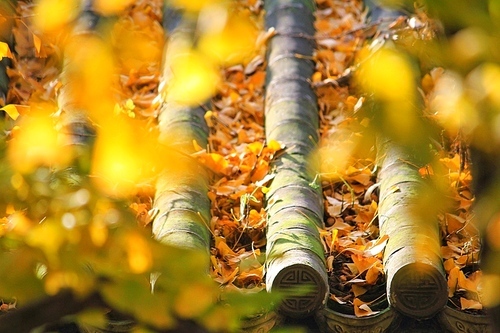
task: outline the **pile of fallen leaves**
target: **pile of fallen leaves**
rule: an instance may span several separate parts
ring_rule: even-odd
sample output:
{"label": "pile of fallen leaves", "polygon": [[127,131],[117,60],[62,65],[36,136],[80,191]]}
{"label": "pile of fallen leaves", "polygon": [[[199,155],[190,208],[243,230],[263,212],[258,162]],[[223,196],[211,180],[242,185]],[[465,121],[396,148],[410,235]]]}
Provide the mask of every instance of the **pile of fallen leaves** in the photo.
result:
{"label": "pile of fallen leaves", "polygon": [[[264,131],[264,91],[265,75],[264,44],[259,42],[259,48],[254,58],[247,65],[236,65],[222,70],[223,79],[212,102],[212,109],[206,112],[205,119],[210,128],[208,149],[198,158],[212,170],[215,176],[208,195],[211,201],[211,216],[210,227],[214,241],[211,251],[211,273],[215,281],[224,286],[260,290],[264,288],[263,273],[266,239],[265,235],[266,225],[266,213],[263,206],[263,199],[267,183],[273,178],[269,165],[275,154],[281,150],[281,145],[277,142],[266,142]],[[256,25],[262,30],[261,6],[252,6],[252,10]]]}
{"label": "pile of fallen leaves", "polygon": [[[442,142],[450,142],[442,144],[440,153],[441,157],[439,160],[445,174],[435,175],[431,167],[421,168],[421,174],[425,177],[443,177],[448,185],[448,191],[451,201],[451,208],[438,216],[441,228],[442,244],[442,255],[444,267],[447,274],[449,304],[455,308],[474,313],[483,313],[483,307],[481,300],[481,272],[479,268],[480,252],[480,234],[474,223],[474,215],[472,209],[474,201],[474,195],[472,191],[472,177],[467,148],[460,133],[453,135],[446,134]],[[422,82],[423,93],[428,107],[436,97],[435,88],[445,71],[441,68],[435,68],[423,77]],[[428,117],[435,118],[440,116],[427,109]]]}
{"label": "pile of fallen leaves", "polygon": [[456,308],[467,311],[482,310],[480,281],[481,273],[479,269],[480,249],[480,242],[479,233],[474,223],[471,207],[474,199],[471,189],[471,176],[468,164],[461,162],[461,153],[449,153],[450,157],[445,157],[440,160],[448,171],[448,177],[453,203],[453,209],[448,212],[440,214],[439,218],[443,236],[442,253],[444,267],[447,274],[449,293],[449,302]]}
{"label": "pile of fallen leaves", "polygon": [[[387,238],[378,235],[376,169],[373,142],[366,130],[370,120],[360,113],[365,98],[354,93],[348,85],[356,54],[366,40],[366,12],[361,1],[317,0],[316,25],[316,70],[311,80],[318,96],[321,138],[319,152],[323,164],[316,181],[323,189],[325,209],[325,227],[320,233],[324,247],[330,284],[329,304],[362,317],[373,314],[385,303],[385,279],[382,264],[382,256]],[[270,34],[262,32],[254,58],[246,64],[221,69],[223,79],[205,117],[210,129],[209,146],[200,148],[197,156],[214,174],[208,195],[211,201],[211,219],[209,223],[213,238],[211,253],[211,274],[216,282],[231,288],[260,290],[264,288],[263,274],[266,240],[266,213],[262,205],[267,183],[274,178],[269,163],[284,148],[277,141],[266,142],[264,131],[265,40]],[[161,26],[163,1],[137,0],[118,18],[112,30],[114,47],[118,55],[119,86],[116,93],[120,102],[117,110],[133,118],[137,116],[149,119],[153,127],[158,110],[154,100],[158,92],[164,32]],[[443,239],[443,258],[448,280],[450,302],[463,310],[481,309],[478,284],[480,273],[477,269],[479,253],[479,236],[471,221],[473,196],[470,187],[471,177],[469,168],[459,151],[444,152],[441,162],[448,171],[447,175],[454,200],[454,210],[440,215]],[[18,17],[13,31],[16,45],[12,68],[7,71],[11,81],[6,103],[24,105],[40,100],[55,102],[61,57],[57,42],[35,31],[30,21],[33,6],[31,2],[18,1]],[[136,213],[139,223],[144,226],[149,224],[153,190],[147,190],[135,197],[130,206]],[[238,2],[244,11],[250,11],[257,27],[262,30],[262,1]],[[424,77],[423,85],[426,98],[430,98],[435,81],[439,79],[440,70],[435,70]],[[430,174],[425,168],[421,174],[427,178]]]}
{"label": "pile of fallen leaves", "polygon": [[[372,315],[387,306],[385,292],[386,287],[382,259],[387,237],[379,238],[377,217],[378,189],[373,142],[368,129],[370,121],[362,112],[364,98],[353,91],[350,82],[350,75],[356,71],[356,55],[368,38],[373,36],[373,26],[366,22],[366,12],[361,1],[344,2],[324,0],[317,0],[316,25],[317,32],[316,37],[318,48],[315,55],[316,69],[311,81],[317,92],[321,123],[321,138],[319,152],[322,162],[319,178],[325,199],[325,228],[321,233],[329,275],[330,289],[329,306],[342,312],[353,314],[359,317]],[[478,231],[474,225],[471,207],[474,199],[471,189],[472,179],[465,150],[465,145],[461,138],[448,136],[442,140],[453,141],[449,146],[436,148],[441,156],[439,162],[447,172],[445,181],[449,188],[453,202],[452,206],[437,217],[441,225],[443,263],[447,276],[449,291],[449,303],[458,309],[475,312],[482,309],[479,262],[480,241]],[[389,26],[393,35],[417,32],[422,40],[432,38],[432,23],[423,11],[406,20],[398,19]],[[443,73],[443,69],[436,68],[422,78],[422,95],[427,106],[431,104],[435,85]],[[421,169],[422,177],[437,177],[428,166]],[[426,116],[431,117],[428,110],[424,110]]]}
{"label": "pile of fallen leaves", "polygon": [[350,73],[354,70],[356,55],[366,40],[365,31],[367,29],[365,9],[361,1],[340,2],[336,1],[317,1],[318,7],[316,14],[316,36],[318,48],[315,55],[316,67],[312,80],[317,92],[321,124],[320,132],[321,136],[319,151],[322,162],[319,178],[323,191],[325,207],[325,229],[321,231],[321,235],[326,257],[330,288],[329,306],[341,312],[353,314],[360,317],[374,314],[385,307],[385,279],[382,263],[382,255],[388,237],[378,238],[376,170],[374,151],[369,151],[373,145],[366,129],[370,121],[359,113],[365,99],[348,87]]}
{"label": "pile of fallen leaves", "polygon": [[[46,36],[37,30],[31,19],[35,5],[34,3],[19,1],[17,4],[17,14],[12,31],[15,45],[12,59],[12,65],[6,69],[10,81],[6,100],[6,104],[25,105],[36,102],[43,101],[55,101],[55,97],[60,69],[60,64],[62,55],[55,39],[51,36]],[[19,107],[21,111],[27,108]]]}
{"label": "pile of fallen leaves", "polygon": [[133,118],[137,114],[143,117],[149,117],[153,119],[157,116],[158,106],[153,102],[158,95],[158,88],[161,71],[161,62],[163,54],[164,32],[162,25],[162,19],[163,1],[159,0],[150,1],[142,0],[137,0],[119,17],[112,30],[112,42],[118,64],[119,84],[120,89],[117,90],[118,100],[122,101],[122,110]]}

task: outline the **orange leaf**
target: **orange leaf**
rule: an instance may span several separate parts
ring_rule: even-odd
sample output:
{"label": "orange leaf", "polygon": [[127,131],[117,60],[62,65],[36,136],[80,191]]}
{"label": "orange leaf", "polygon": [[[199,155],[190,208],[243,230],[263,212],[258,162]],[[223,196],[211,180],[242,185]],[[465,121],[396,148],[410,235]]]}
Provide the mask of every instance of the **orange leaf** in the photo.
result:
{"label": "orange leaf", "polygon": [[217,244],[216,247],[220,255],[224,257],[227,256],[236,256],[236,253],[232,250],[229,247],[226,243],[225,240],[219,237],[216,240]]}
{"label": "orange leaf", "polygon": [[354,310],[356,317],[363,317],[373,315],[379,312],[380,311],[372,311],[367,303],[363,302],[359,298],[355,298],[353,302],[354,308]]}
{"label": "orange leaf", "polygon": [[34,45],[36,52],[37,56],[40,56],[41,44],[41,40],[37,35],[33,34],[32,33]]}
{"label": "orange leaf", "polygon": [[452,214],[447,213],[445,214],[446,218],[447,230],[449,234],[454,233],[460,230],[464,227],[466,220],[463,218],[459,216]]}
{"label": "orange leaf", "polygon": [[363,272],[367,270],[374,265],[381,262],[380,261],[380,260],[374,257],[364,257],[360,255],[353,254],[351,257],[355,265],[359,272]]}
{"label": "orange leaf", "polygon": [[356,284],[353,284],[351,287],[351,288],[353,292],[355,297],[357,297],[366,293],[367,291],[367,289]]}
{"label": "orange leaf", "polygon": [[454,294],[457,288],[458,282],[458,277],[460,272],[461,272],[459,268],[456,266],[452,268],[449,273],[448,278],[447,285],[448,283],[448,297],[452,297]]}
{"label": "orange leaf", "polygon": [[462,297],[460,299],[461,309],[463,310],[472,309],[479,310],[483,309],[483,307],[482,305],[479,301],[467,299]]}
{"label": "orange leaf", "polygon": [[443,264],[444,268],[446,272],[450,272],[454,267],[456,267],[455,263],[453,259],[454,258],[450,258],[446,260],[445,260]]}
{"label": "orange leaf", "polygon": [[209,168],[213,171],[217,173],[226,174],[228,170],[227,170],[229,166],[229,162],[221,155],[217,153],[209,153],[201,156],[201,161]]}
{"label": "orange leaf", "polygon": [[256,167],[251,177],[251,181],[254,182],[256,182],[262,179],[268,174],[269,168],[268,163],[265,161],[261,160],[259,164]]}
{"label": "orange leaf", "polygon": [[381,262],[380,264],[376,264],[370,267],[367,272],[366,275],[366,282],[371,285],[375,285],[378,279],[378,278],[382,271],[382,269]]}
{"label": "orange leaf", "polygon": [[472,274],[468,278],[464,275],[463,271],[460,271],[458,277],[458,287],[462,289],[464,289],[471,292],[477,292],[477,288],[480,280],[481,272],[476,272]]}
{"label": "orange leaf", "polygon": [[389,236],[387,235],[383,235],[383,236],[377,239],[366,244],[366,249],[363,254],[365,257],[374,256],[378,255],[380,253],[384,250],[389,238]]}

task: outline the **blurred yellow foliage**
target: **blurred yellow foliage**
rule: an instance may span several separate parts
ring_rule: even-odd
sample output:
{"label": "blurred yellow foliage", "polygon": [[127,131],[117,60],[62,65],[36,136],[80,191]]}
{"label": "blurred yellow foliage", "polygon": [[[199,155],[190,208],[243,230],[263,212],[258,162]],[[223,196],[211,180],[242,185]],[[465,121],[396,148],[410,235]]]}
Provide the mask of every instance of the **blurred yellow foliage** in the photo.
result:
{"label": "blurred yellow foliage", "polygon": [[143,273],[151,269],[153,263],[153,259],[152,252],[150,246],[143,236],[137,232],[134,231],[127,234],[125,239],[126,243],[124,246],[126,250],[127,254],[128,262],[129,267],[132,273],[138,274]]}
{"label": "blurred yellow foliage", "polygon": [[95,246],[99,247],[103,246],[108,238],[109,231],[107,226],[103,220],[101,219],[96,219],[90,224],[89,225],[89,231],[90,237],[92,241]]}
{"label": "blurred yellow foliage", "polygon": [[64,109],[68,106],[82,107],[90,112],[91,116],[94,120],[98,120],[111,112],[114,105],[112,90],[116,79],[115,78],[113,55],[109,46],[102,40],[96,36],[86,34],[82,35],[74,36],[67,45],[65,51],[66,65],[62,74],[62,85],[59,97],[59,107]]}
{"label": "blurred yellow foliage", "polygon": [[382,101],[398,101],[413,100],[416,90],[414,74],[409,62],[402,53],[388,47],[384,47],[373,53],[369,53],[368,49],[362,52],[359,60],[360,64],[360,68],[356,75],[357,80],[365,91],[369,93],[373,93],[375,98]]}
{"label": "blurred yellow foliage", "polygon": [[220,78],[216,65],[211,62],[206,56],[198,51],[192,50],[186,51],[188,52],[176,54],[172,60],[171,66],[172,78],[168,84],[167,93],[167,99],[181,104],[192,105],[196,105],[202,103],[214,94]]}
{"label": "blurred yellow foliage", "polygon": [[372,53],[368,50],[363,50],[359,59],[360,67],[355,76],[361,87],[367,93],[372,94],[375,100],[383,103],[382,113],[377,115],[380,120],[384,131],[386,131],[402,142],[409,142],[411,139],[408,134],[419,130],[417,125],[418,119],[418,112],[416,106],[416,78],[409,61],[404,54],[390,47],[383,47]]}
{"label": "blurred yellow foliage", "polygon": [[22,173],[28,173],[34,171],[35,168],[41,165],[46,166],[65,166],[71,159],[71,150],[70,148],[54,127],[54,123],[47,110],[36,111],[24,118],[19,123],[19,129],[15,134],[14,138],[9,142],[8,151],[8,157],[13,168]]}
{"label": "blurred yellow foliage", "polygon": [[250,58],[254,50],[258,32],[255,26],[248,15],[239,14],[235,14],[228,17],[224,26],[206,30],[202,35],[198,43],[200,50],[215,61],[229,65],[241,63]]}
{"label": "blurred yellow foliage", "polygon": [[55,30],[62,29],[67,24],[76,18],[80,10],[80,1],[76,0],[39,0],[35,8],[34,17],[34,23],[41,31],[48,32],[57,31]]}
{"label": "blurred yellow foliage", "polygon": [[33,247],[42,249],[48,260],[53,265],[57,266],[60,260],[58,254],[61,247],[64,243],[67,235],[66,231],[58,221],[52,219],[48,219],[30,229],[25,239],[27,244]]}
{"label": "blurred yellow foliage", "polygon": [[146,64],[150,67],[154,64],[160,63],[163,52],[164,35],[162,27],[157,21],[153,21],[149,24],[140,26],[132,20],[120,20],[115,25],[112,32],[112,38],[115,51],[115,55],[123,67],[121,72],[128,73],[131,71],[145,71],[142,67]]}
{"label": "blurred yellow foliage", "polygon": [[477,126],[479,119],[473,102],[467,94],[462,78],[458,74],[451,71],[446,71],[439,77],[435,83],[434,93],[431,95],[430,104],[431,109],[435,114],[440,124],[451,133],[458,133],[459,130],[469,133]]}
{"label": "blurred yellow foliage", "polygon": [[222,2],[222,0],[171,0],[169,1],[172,6],[182,8],[188,11],[194,12],[198,12],[211,5],[213,5]]}
{"label": "blurred yellow foliage", "polygon": [[124,10],[127,6],[131,5],[134,1],[135,0],[95,0],[93,3],[93,9],[99,13],[103,15],[109,15],[118,14]]}
{"label": "blurred yellow foliage", "polygon": [[471,82],[471,86],[475,86],[474,84],[478,83],[478,86],[482,88],[485,94],[485,97],[489,99],[496,107],[500,107],[500,65],[493,63],[484,63],[479,69],[479,82]]}
{"label": "blurred yellow foliage", "polygon": [[[180,290],[175,300],[174,307],[176,312],[180,318],[195,318],[206,312],[209,307],[215,302],[216,297],[214,288],[210,285],[198,283],[190,286],[187,288]],[[193,300],[197,300],[194,303]]]}
{"label": "blurred yellow foliage", "polygon": [[125,126],[117,126],[118,131],[114,131],[113,128],[108,128],[107,132],[100,133],[100,136],[96,140],[92,166],[92,174],[96,176],[95,181],[98,186],[105,192],[111,195],[120,196],[127,196],[132,194],[141,177],[141,162],[140,157],[136,155],[137,149],[133,142],[133,137],[130,133],[126,133],[131,130]]}
{"label": "blurred yellow foliage", "polygon": [[45,291],[50,295],[54,295],[62,289],[70,288],[82,294],[87,290],[86,285],[89,285],[83,281],[84,277],[80,276],[75,272],[69,271],[50,271],[44,278],[44,283]]}

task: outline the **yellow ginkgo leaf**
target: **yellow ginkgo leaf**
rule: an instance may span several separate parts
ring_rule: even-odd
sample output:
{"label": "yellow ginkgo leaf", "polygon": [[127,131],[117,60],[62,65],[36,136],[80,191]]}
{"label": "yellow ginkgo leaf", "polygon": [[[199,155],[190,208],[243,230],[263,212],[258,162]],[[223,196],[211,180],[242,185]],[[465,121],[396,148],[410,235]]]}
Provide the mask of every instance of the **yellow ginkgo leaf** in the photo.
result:
{"label": "yellow ginkgo leaf", "polygon": [[12,58],[13,56],[11,52],[8,44],[4,42],[0,42],[0,59],[5,57]]}
{"label": "yellow ginkgo leaf", "polygon": [[16,106],[11,104],[10,104],[1,108],[0,110],[4,111],[14,120],[15,120],[19,117],[19,113]]}

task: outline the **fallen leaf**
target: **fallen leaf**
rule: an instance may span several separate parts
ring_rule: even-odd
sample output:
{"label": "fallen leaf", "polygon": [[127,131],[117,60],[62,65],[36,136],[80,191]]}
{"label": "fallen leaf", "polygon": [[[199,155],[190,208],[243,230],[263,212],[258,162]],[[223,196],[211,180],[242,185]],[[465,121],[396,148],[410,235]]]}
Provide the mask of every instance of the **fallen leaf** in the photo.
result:
{"label": "fallen leaf", "polygon": [[353,302],[354,308],[354,312],[357,318],[358,317],[364,317],[373,315],[379,313],[379,311],[372,311],[368,304],[362,301],[358,298],[355,298]]}
{"label": "fallen leaf", "polygon": [[449,273],[447,282],[448,288],[448,297],[453,297],[457,288],[458,283],[458,279],[460,272],[461,272],[459,268],[455,266],[451,269]]}
{"label": "fallen leaf", "polygon": [[366,249],[363,254],[363,256],[368,257],[376,256],[384,251],[385,248],[387,244],[389,237],[390,236],[386,234],[374,241],[370,241],[370,242],[366,244]]}
{"label": "fallen leaf", "polygon": [[465,297],[461,297],[460,299],[461,309],[464,310],[468,310],[472,309],[477,310],[481,310],[483,309],[483,305],[479,301],[463,298]]}
{"label": "fallen leaf", "polygon": [[40,56],[41,46],[41,42],[42,44],[40,37],[39,38],[36,34],[32,34],[34,45],[36,51],[36,55],[39,56]]}
{"label": "fallen leaf", "polygon": [[5,57],[12,58],[13,58],[13,56],[10,49],[8,44],[4,42],[0,42],[0,59]]}
{"label": "fallen leaf", "polygon": [[353,292],[355,297],[358,297],[366,293],[367,291],[367,289],[363,287],[356,284],[353,284],[351,287],[351,288]]}
{"label": "fallen leaf", "polygon": [[481,272],[475,272],[472,274],[467,278],[464,273],[460,269],[458,276],[458,288],[463,289],[467,291],[477,293],[478,289],[478,285],[480,280]]}
{"label": "fallen leaf", "polygon": [[374,265],[380,263],[380,260],[374,257],[364,257],[359,255],[353,254],[351,257],[359,272],[363,272],[367,270]]}

